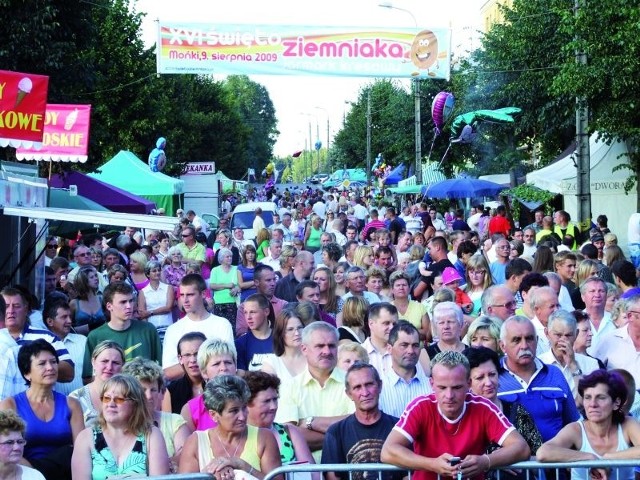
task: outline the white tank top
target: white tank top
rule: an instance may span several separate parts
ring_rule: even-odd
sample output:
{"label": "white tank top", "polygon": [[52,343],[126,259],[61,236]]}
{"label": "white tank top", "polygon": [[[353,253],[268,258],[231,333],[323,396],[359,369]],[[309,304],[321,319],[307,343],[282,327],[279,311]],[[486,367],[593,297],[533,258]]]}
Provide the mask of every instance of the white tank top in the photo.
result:
{"label": "white tank top", "polygon": [[[633,467],[623,467],[616,469],[619,472],[612,471],[609,478],[620,480],[634,480],[635,476]],[[582,439],[581,447],[579,451],[582,452],[594,454],[596,457],[601,458],[599,454],[593,450],[589,442],[584,425],[584,420],[580,420],[579,423],[581,429]],[[571,480],[589,480],[589,469],[583,468],[572,468]],[[622,426],[621,423],[618,427],[618,443],[616,451],[622,451],[628,449],[629,446],[624,437]]]}

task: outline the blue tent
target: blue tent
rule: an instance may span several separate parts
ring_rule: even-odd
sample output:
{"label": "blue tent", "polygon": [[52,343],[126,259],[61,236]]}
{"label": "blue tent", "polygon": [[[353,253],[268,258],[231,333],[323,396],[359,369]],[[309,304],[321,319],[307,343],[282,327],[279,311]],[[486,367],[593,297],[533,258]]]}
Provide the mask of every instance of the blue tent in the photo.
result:
{"label": "blue tent", "polygon": [[401,164],[394,169],[385,180],[384,183],[386,185],[397,185],[400,181],[404,179],[405,177],[404,173],[406,169],[405,165]]}

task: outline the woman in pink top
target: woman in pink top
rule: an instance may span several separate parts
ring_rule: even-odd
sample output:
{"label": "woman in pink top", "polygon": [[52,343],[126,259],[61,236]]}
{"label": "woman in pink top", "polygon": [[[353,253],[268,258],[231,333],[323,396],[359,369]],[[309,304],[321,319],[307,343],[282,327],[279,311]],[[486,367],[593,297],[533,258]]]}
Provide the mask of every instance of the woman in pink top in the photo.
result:
{"label": "woman in pink top", "polygon": [[[203,342],[198,351],[198,361],[202,374],[203,378],[209,381],[221,374],[235,375],[237,371],[237,356],[235,346],[222,340],[216,339],[211,339]],[[198,430],[203,431],[216,426],[205,405],[202,393],[187,402],[182,408],[181,413],[189,427],[193,430]]]}

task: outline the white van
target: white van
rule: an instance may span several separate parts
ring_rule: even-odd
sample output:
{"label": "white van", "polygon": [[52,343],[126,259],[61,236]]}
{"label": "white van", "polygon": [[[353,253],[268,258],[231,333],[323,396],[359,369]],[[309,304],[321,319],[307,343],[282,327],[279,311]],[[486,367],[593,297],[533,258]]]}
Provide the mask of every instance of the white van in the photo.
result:
{"label": "white van", "polygon": [[231,233],[237,228],[242,228],[244,231],[244,240],[252,240],[255,238],[255,234],[253,230],[253,222],[255,218],[255,211],[258,207],[262,209],[262,218],[267,228],[268,227],[273,224],[273,214],[278,211],[275,202],[252,202],[237,205],[232,213],[230,227]]}

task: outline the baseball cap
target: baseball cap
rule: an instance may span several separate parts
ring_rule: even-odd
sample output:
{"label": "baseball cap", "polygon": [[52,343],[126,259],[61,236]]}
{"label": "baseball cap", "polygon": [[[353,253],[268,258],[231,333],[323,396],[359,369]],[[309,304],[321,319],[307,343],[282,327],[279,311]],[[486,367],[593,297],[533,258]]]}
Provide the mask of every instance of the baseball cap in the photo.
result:
{"label": "baseball cap", "polygon": [[455,268],[451,267],[446,267],[443,272],[442,275],[442,280],[444,285],[446,285],[455,281],[459,281],[463,279],[462,278]]}

